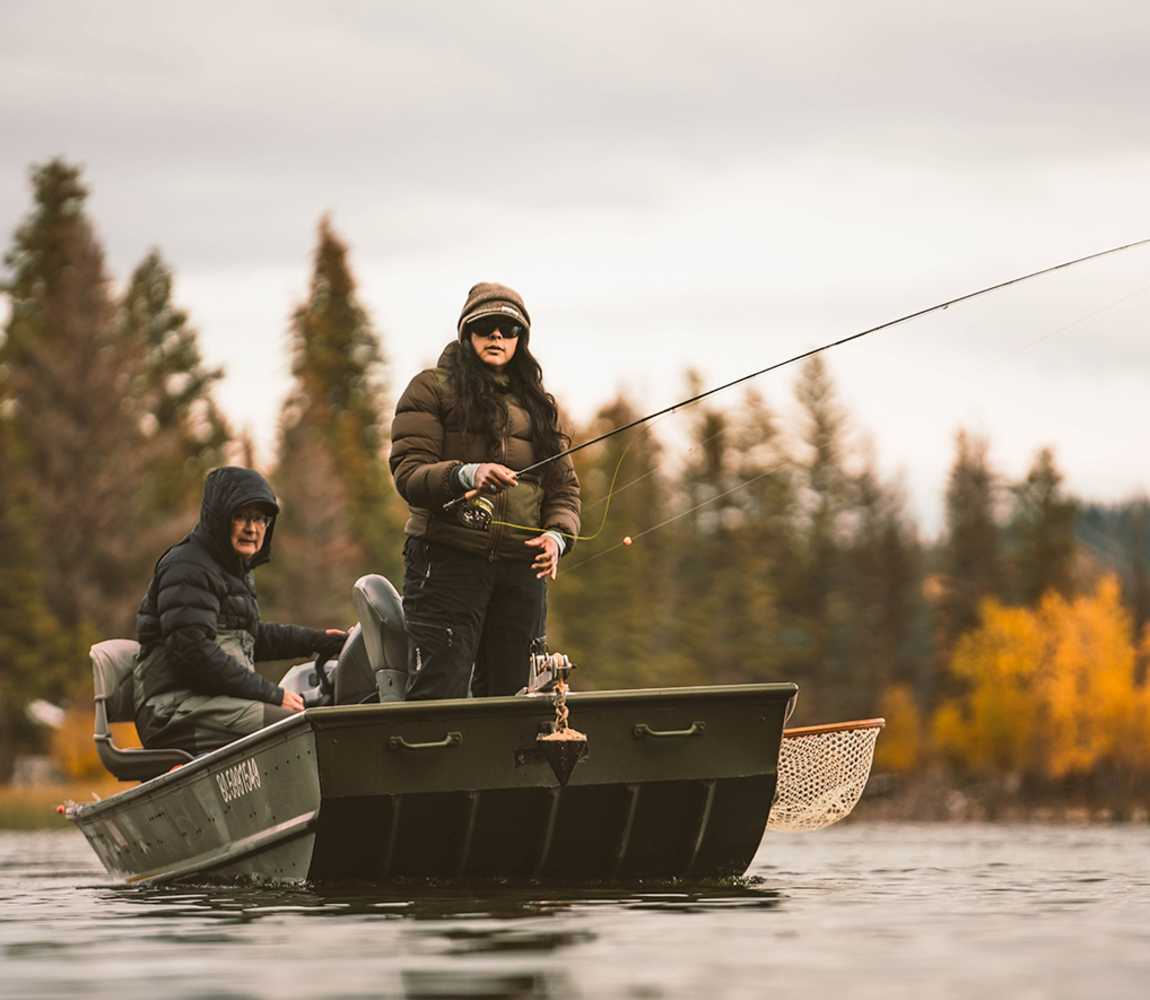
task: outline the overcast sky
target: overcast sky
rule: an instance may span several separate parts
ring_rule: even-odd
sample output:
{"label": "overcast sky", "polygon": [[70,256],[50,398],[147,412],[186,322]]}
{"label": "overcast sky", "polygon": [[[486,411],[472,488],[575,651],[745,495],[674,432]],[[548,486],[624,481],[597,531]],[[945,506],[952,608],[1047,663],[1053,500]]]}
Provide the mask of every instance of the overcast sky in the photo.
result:
{"label": "overcast sky", "polygon": [[[287,385],[286,318],[306,290],[317,221],[327,211],[352,250],[352,263],[388,354],[393,392],[440,351],[473,281],[502,280],[524,293],[548,384],[571,414],[584,419],[622,386],[652,410],[682,397],[689,365],[714,385],[821,343],[984,285],[1105,247],[1150,236],[1150,5],[1143,2],[967,2],[539,3],[30,3],[0,2],[0,228],[6,241],[29,207],[28,166],[59,154],[85,165],[92,213],[118,281],[155,244],[177,272],[177,297],[198,326],[207,360],[228,370],[218,396],[235,423],[252,429],[265,460],[272,456],[276,416]],[[1150,486],[1144,442],[1150,355],[1150,247],[1085,265],[871,337],[827,356],[858,437],[871,439],[882,472],[902,478],[923,527],[935,531],[956,428],[988,434],[995,463],[1006,476],[1021,476],[1038,446],[1053,444],[1073,490],[1092,499],[1123,499]],[[790,417],[790,373],[758,380],[767,399]],[[736,408],[737,390],[715,401]]]}

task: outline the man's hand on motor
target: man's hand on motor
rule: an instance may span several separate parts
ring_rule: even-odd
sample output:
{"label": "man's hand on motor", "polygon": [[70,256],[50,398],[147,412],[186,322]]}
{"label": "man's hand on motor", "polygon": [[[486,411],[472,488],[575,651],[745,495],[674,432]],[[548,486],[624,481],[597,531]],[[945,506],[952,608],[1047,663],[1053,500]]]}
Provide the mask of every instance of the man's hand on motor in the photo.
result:
{"label": "man's hand on motor", "polygon": [[327,627],[324,631],[324,637],[317,646],[316,651],[324,661],[338,658],[347,639],[347,631],[340,629]]}
{"label": "man's hand on motor", "polygon": [[526,540],[524,544],[540,549],[532,564],[532,568],[536,570],[536,576],[540,579],[545,578],[556,579],[560,554],[558,544],[552,534],[545,534]]}
{"label": "man's hand on motor", "polygon": [[496,494],[517,484],[517,474],[509,468],[498,463],[481,463],[475,471],[475,487],[481,494]]}
{"label": "man's hand on motor", "polygon": [[305,707],[304,702],[301,696],[295,692],[291,691],[285,691],[281,705],[282,708],[292,712],[302,712]]}

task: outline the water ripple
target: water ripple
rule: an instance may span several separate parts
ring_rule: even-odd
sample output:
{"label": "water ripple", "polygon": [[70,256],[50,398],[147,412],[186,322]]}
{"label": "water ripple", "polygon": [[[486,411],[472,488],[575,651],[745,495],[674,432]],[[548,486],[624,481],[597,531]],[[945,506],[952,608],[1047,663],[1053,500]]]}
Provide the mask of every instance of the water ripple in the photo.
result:
{"label": "water ripple", "polygon": [[1150,834],[1145,827],[875,826],[847,825],[811,835],[768,836],[747,878],[726,883],[572,887],[525,885],[355,885],[290,889],[244,886],[123,887],[105,877],[78,834],[0,834],[0,993],[13,996],[218,997],[563,997],[773,997],[824,995],[864,999],[1107,996],[1109,1000],[1142,996],[1150,966]]}

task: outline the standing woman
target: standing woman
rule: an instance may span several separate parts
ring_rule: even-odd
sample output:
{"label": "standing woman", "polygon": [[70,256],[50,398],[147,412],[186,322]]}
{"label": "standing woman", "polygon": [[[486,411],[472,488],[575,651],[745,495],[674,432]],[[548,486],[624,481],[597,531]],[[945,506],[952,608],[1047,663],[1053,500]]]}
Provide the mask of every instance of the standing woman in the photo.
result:
{"label": "standing woman", "polygon": [[[573,547],[580,523],[579,485],[570,457],[550,464],[536,478],[518,477],[516,471],[563,450],[569,440],[560,431],[556,403],[543,386],[541,366],[529,351],[530,317],[521,297],[508,286],[481,282],[470,290],[458,323],[458,339],[444,349],[436,367],[417,374],[399,399],[391,431],[390,469],[410,511],[405,541],[404,613],[415,656],[408,695],[411,700],[462,697],[513,694],[527,683],[531,643],[540,630],[544,613],[546,580],[556,577],[559,558]],[[476,489],[492,507],[492,521],[487,527],[466,516],[463,505],[444,511],[444,504]]]}

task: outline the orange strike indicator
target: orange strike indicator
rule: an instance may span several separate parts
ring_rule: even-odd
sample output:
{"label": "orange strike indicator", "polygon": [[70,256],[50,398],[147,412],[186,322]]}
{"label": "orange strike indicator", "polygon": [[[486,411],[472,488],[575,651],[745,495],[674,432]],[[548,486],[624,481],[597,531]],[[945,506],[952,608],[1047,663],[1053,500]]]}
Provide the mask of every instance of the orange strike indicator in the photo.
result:
{"label": "orange strike indicator", "polygon": [[623,544],[626,546],[630,546],[632,543],[632,538],[628,535],[623,538]]}

